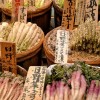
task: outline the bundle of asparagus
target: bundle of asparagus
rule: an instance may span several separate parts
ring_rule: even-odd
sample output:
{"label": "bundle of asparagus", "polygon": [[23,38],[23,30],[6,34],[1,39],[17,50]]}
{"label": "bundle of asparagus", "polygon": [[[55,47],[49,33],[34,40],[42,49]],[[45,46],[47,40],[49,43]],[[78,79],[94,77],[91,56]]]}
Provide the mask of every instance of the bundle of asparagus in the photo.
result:
{"label": "bundle of asparagus", "polygon": [[40,40],[40,39],[42,35],[41,32],[42,34],[42,30],[35,24],[30,23],[32,22],[28,22],[27,24],[19,22],[15,22],[14,24],[9,25],[9,24],[5,22],[6,23],[2,23],[0,33],[0,38],[3,38],[4,41],[14,42],[16,43],[17,51],[18,52],[24,51],[29,49],[36,45]]}
{"label": "bundle of asparagus", "polygon": [[49,75],[47,76],[47,80],[46,91],[45,89],[43,100],[100,100],[100,68],[99,70],[94,68],[91,68],[91,66],[89,66],[82,62],[77,62],[79,63],[74,63],[76,64],[69,66],[71,67],[67,67],[64,65],[58,65],[54,66],[54,67],[51,71],[51,75]]}
{"label": "bundle of asparagus", "polygon": [[21,100],[20,97],[22,92],[25,79],[21,76],[19,75],[16,76],[16,75],[10,72],[6,71],[4,73],[0,72],[0,100]]}
{"label": "bundle of asparagus", "polygon": [[91,19],[87,19],[89,20],[86,20],[86,22],[78,26],[78,28],[74,29],[72,32],[72,34],[70,38],[71,38],[70,45],[71,49],[73,50],[84,51],[90,53],[99,54],[100,56],[100,25],[99,24],[100,22],[97,23]]}

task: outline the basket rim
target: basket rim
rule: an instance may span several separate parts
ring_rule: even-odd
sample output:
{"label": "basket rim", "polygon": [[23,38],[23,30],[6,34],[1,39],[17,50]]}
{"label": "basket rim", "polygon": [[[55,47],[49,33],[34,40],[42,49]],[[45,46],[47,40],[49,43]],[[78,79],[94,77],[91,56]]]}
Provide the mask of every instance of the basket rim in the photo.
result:
{"label": "basket rim", "polygon": [[[43,13],[43,11],[46,12],[51,8],[53,2],[51,1],[53,0],[48,0],[46,4],[47,5],[41,6],[43,7],[37,8],[37,9],[33,11],[34,10],[28,10],[28,15],[32,15],[35,17],[36,16],[41,15],[38,13]],[[12,9],[6,8],[1,8],[3,13],[4,13],[9,16],[11,16]],[[30,16],[27,17],[29,18]]]}
{"label": "basket rim", "polygon": [[[50,61],[54,62],[54,53],[50,50],[52,49],[48,48],[47,43],[48,38],[53,32],[54,31],[60,28],[61,26],[55,28],[54,29],[47,33],[44,39],[43,45],[45,52],[45,53],[47,57]],[[100,59],[94,60],[89,59],[91,60],[87,60],[83,59],[85,63],[86,62],[88,64],[96,65],[100,65]],[[76,61],[76,60],[72,60],[68,58],[68,63],[71,63]],[[50,56],[52,57],[49,57]],[[78,61],[79,60],[77,60],[77,61]]]}

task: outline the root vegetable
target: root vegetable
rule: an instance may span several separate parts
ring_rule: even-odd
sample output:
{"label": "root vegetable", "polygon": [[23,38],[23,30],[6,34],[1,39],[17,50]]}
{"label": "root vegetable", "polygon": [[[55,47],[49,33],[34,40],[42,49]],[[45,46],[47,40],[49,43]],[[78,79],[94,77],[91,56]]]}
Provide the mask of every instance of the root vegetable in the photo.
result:
{"label": "root vegetable", "polygon": [[69,100],[70,90],[68,86],[66,84],[64,87],[64,99],[62,100]]}
{"label": "root vegetable", "polygon": [[80,79],[81,84],[80,82],[80,88],[78,96],[78,100],[82,100],[82,98],[84,98],[86,90],[87,84],[84,76],[82,74],[81,77],[81,81]]}
{"label": "root vegetable", "polygon": [[50,90],[51,86],[48,84],[46,87],[46,99],[44,100],[50,100]]}
{"label": "root vegetable", "polygon": [[89,89],[88,92],[86,100],[92,100],[93,96],[93,92],[95,87],[95,81],[92,81]]}
{"label": "root vegetable", "polygon": [[21,23],[16,36],[15,40],[16,44],[18,42],[21,35],[25,26],[25,23]]}
{"label": "root vegetable", "polygon": [[8,37],[7,41],[14,42],[19,28],[21,23],[19,22],[15,22],[13,28],[10,33]]}
{"label": "root vegetable", "polygon": [[32,25],[31,21],[30,23],[29,21],[25,26],[24,30],[23,30],[18,42],[17,41],[18,45],[17,43],[18,47],[19,47],[25,38],[29,30]]}

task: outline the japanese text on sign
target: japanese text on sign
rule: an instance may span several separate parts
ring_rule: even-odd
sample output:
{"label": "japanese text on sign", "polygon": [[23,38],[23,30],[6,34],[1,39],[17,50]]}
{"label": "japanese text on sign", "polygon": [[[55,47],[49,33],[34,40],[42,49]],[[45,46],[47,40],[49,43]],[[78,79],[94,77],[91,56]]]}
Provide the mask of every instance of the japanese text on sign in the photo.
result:
{"label": "japanese text on sign", "polygon": [[75,10],[76,8],[75,17],[75,25],[78,25],[84,22],[85,14],[85,0],[76,0],[77,1],[76,4]]}
{"label": "japanese text on sign", "polygon": [[31,66],[28,71],[27,77],[25,83],[23,92],[21,100],[42,100],[43,93],[44,87],[45,78],[46,74],[46,67],[44,66]]}
{"label": "japanese text on sign", "polygon": [[18,14],[19,6],[23,6],[24,4],[24,0],[12,0],[12,9],[13,7],[12,12],[12,21],[17,21],[18,19]]}
{"label": "japanese text on sign", "polygon": [[69,37],[69,31],[61,30],[57,30],[57,34],[56,39],[57,37],[56,41],[56,45],[55,56],[55,63],[63,63],[61,64],[67,63],[68,59],[68,51]]}
{"label": "japanese text on sign", "polygon": [[62,27],[65,27],[67,29],[73,29],[74,20],[75,12],[75,0],[64,0],[64,7],[63,12],[62,23]]}
{"label": "japanese text on sign", "polygon": [[19,6],[19,7],[18,20],[20,22],[26,23],[27,21],[27,7],[21,6]]}
{"label": "japanese text on sign", "polygon": [[98,0],[86,0],[86,9],[85,16],[85,20],[88,18],[92,18],[93,20],[98,21]]}
{"label": "japanese text on sign", "polygon": [[2,67],[2,71],[10,71],[16,74],[17,74],[17,70],[16,61],[16,52],[15,43],[4,42],[0,42],[1,48],[1,57]]}

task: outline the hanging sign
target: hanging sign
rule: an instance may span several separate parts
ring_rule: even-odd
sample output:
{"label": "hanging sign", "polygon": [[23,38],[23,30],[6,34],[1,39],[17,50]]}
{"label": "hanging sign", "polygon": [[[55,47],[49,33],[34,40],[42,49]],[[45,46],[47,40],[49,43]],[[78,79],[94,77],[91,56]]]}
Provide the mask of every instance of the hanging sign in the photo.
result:
{"label": "hanging sign", "polygon": [[63,30],[57,30],[57,34],[56,39],[57,37],[56,41],[56,45],[55,56],[55,63],[59,63],[63,64],[67,63],[68,59],[68,52],[69,38],[69,31]]}
{"label": "hanging sign", "polygon": [[18,14],[19,6],[23,6],[24,4],[24,0],[12,0],[12,20],[13,22],[18,21]]}
{"label": "hanging sign", "polygon": [[65,29],[71,29],[72,30],[74,25],[74,21],[75,11],[75,0],[64,0],[64,5],[62,19],[62,27],[65,27]]}
{"label": "hanging sign", "polygon": [[85,20],[88,18],[92,18],[93,20],[98,21],[98,0],[86,0],[86,4],[85,15]]}
{"label": "hanging sign", "polygon": [[28,73],[26,78],[24,86],[22,95],[21,100],[42,100],[44,88],[45,79],[47,66],[46,68],[46,66],[32,66],[30,67],[29,68]]}
{"label": "hanging sign", "polygon": [[1,50],[1,59],[2,67],[2,71],[10,71],[16,74],[17,74],[17,70],[16,61],[16,48],[15,43],[5,42],[0,42]]}
{"label": "hanging sign", "polygon": [[19,6],[19,7],[18,20],[19,22],[26,23],[27,21],[27,7],[21,6]]}
{"label": "hanging sign", "polygon": [[75,11],[76,9],[75,16],[75,25],[78,25],[84,22],[85,14],[85,0],[76,0],[76,4]]}

